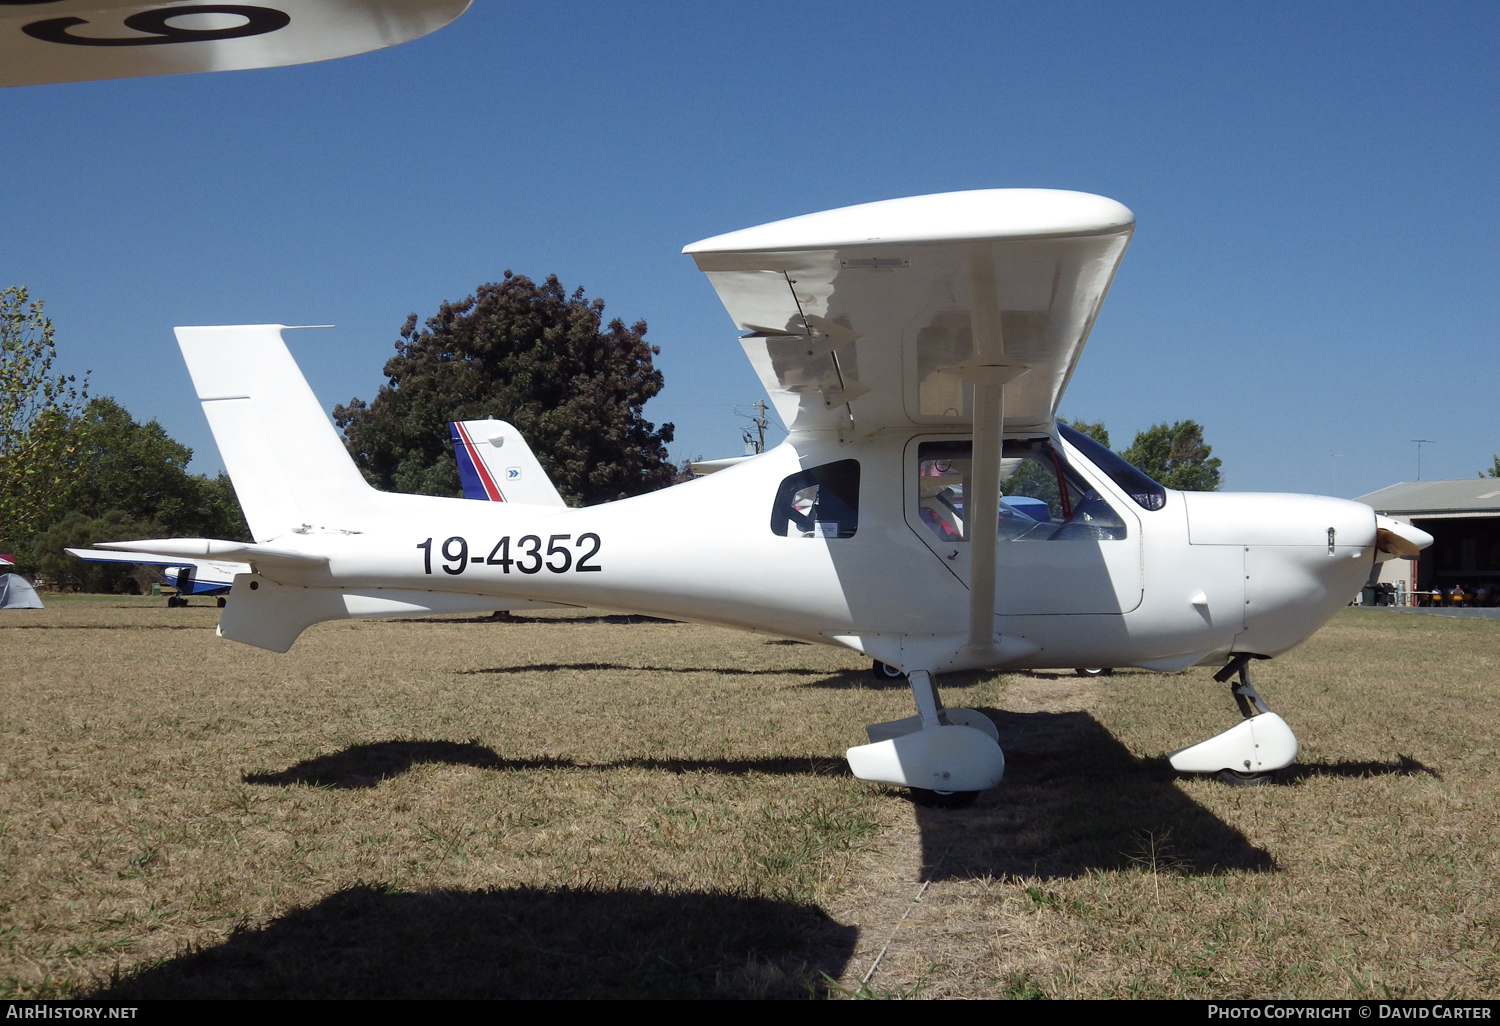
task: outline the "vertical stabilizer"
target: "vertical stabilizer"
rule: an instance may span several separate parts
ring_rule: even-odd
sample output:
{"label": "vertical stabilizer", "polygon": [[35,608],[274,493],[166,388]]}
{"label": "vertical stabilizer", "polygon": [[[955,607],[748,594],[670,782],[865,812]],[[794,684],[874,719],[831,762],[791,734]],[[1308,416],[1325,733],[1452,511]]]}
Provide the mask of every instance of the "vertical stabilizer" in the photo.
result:
{"label": "vertical stabilizer", "polygon": [[268,541],[303,525],[350,530],[376,494],[364,480],[284,343],[281,325],[179,327],[174,330],[195,387],[255,541]]}
{"label": "vertical stabilizer", "polygon": [[532,505],[562,507],[565,503],[518,430],[506,421],[490,420],[455,422],[449,425],[456,459],[465,498]]}

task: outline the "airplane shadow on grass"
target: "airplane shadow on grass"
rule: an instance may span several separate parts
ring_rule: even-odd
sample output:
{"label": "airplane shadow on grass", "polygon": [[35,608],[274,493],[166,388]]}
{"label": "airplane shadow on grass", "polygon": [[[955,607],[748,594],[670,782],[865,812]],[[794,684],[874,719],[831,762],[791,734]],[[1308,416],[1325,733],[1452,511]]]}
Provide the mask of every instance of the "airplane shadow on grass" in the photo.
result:
{"label": "airplane shadow on grass", "polygon": [[217,947],[194,949],[108,983],[88,999],[106,1001],[164,998],[230,999],[343,998],[690,998],[803,997],[823,994],[824,974],[838,979],[852,953],[858,930],[835,922],[817,907],[776,900],[697,892],[667,894],[630,890],[508,888],[401,893],[374,886],[358,886],[334,893],[313,906],[295,910],[261,928],[238,930]]}
{"label": "airplane shadow on grass", "polygon": [[1086,711],[1016,713],[984,708],[997,725],[1006,760],[1005,781],[966,810],[916,809],[922,845],[924,878],[936,880],[981,877],[1076,877],[1095,870],[1118,870],[1137,865],[1155,845],[1159,862],[1176,872],[1198,875],[1227,870],[1273,871],[1276,867],[1271,856],[1175,786],[1176,776],[1163,759],[1138,759]]}
{"label": "airplane shadow on grass", "polygon": [[[926,879],[984,877],[1074,877],[1098,870],[1120,870],[1143,864],[1155,850],[1159,868],[1192,875],[1231,871],[1275,871],[1274,858],[1185,793],[1165,758],[1137,759],[1087,712],[1023,713],[984,709],[996,723],[1007,760],[1006,779],[967,810],[916,809]],[[283,771],[244,774],[244,783],[267,786],[303,785],[341,789],[370,788],[423,764],[459,765],[495,772],[520,771],[596,772],[628,768],[679,774],[848,776],[847,764],[840,756],[707,760],[640,757],[593,764],[553,758],[505,758],[479,741],[390,740],[360,744],[295,764]],[[1407,757],[1393,762],[1354,762],[1290,767],[1279,776],[1280,784],[1295,785],[1313,776],[1437,775],[1434,771]]]}
{"label": "airplane shadow on grass", "polygon": [[[803,668],[771,669],[746,669],[742,668],[635,666],[611,663],[586,662],[562,664],[533,664],[504,667],[481,668],[457,671],[460,675],[507,675],[533,672],[548,673],[562,670],[586,672],[609,671],[692,674],[710,674],[724,676],[828,676],[828,670]],[[898,681],[903,689],[907,686],[904,681]]]}
{"label": "airplane shadow on grass", "polygon": [[[1163,757],[1138,759],[1086,711],[1017,713],[986,708],[997,726],[1007,762],[1005,780],[967,810],[916,809],[922,838],[924,874],[932,880],[978,876],[1074,877],[1092,870],[1151,866],[1153,851],[1157,868],[1181,874],[1202,875],[1225,871],[1276,871],[1273,857],[1175,786],[1183,779]],[[1392,774],[1437,776],[1436,772],[1406,756],[1391,762],[1362,761],[1291,766],[1274,777],[1274,783],[1290,787],[1315,776],[1358,778]]]}
{"label": "airplane shadow on grass", "polygon": [[603,771],[625,768],[637,768],[677,774],[700,772],[728,775],[750,774],[848,776],[848,767],[842,758],[817,759],[808,757],[735,760],[629,759],[597,763],[584,763],[554,758],[507,759],[479,742],[395,740],[354,745],[337,752],[300,762],[281,772],[244,774],[244,783],[271,786],[302,785],[347,789],[369,788],[422,764],[463,765],[493,771]]}

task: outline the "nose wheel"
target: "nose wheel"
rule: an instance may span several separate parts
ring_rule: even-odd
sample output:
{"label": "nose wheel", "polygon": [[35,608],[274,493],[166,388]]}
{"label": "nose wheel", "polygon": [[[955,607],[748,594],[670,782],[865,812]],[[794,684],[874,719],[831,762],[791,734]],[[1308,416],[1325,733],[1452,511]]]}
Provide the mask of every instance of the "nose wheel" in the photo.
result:
{"label": "nose wheel", "polygon": [[969,791],[951,792],[917,788],[910,788],[910,795],[912,802],[920,807],[956,810],[968,808],[976,801],[980,793],[979,791]]}
{"label": "nose wheel", "polygon": [[1250,682],[1248,668],[1252,655],[1238,653],[1213,679],[1227,684],[1236,675],[1239,681],[1231,685],[1231,692],[1244,718],[1240,723],[1215,737],[1169,754],[1169,762],[1178,772],[1213,774],[1224,783],[1236,786],[1252,786],[1270,782],[1275,772],[1291,764],[1296,758],[1298,745],[1295,737],[1283,719],[1271,711]]}

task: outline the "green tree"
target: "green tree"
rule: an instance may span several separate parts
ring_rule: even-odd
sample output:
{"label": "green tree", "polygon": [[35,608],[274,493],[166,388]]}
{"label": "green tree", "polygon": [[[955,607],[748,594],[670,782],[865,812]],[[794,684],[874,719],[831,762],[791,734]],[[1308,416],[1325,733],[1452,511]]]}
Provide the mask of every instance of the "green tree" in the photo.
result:
{"label": "green tree", "polygon": [[603,300],[586,301],[582,287],[569,294],[553,275],[540,284],[506,270],[503,281],[482,285],[462,303],[444,304],[419,332],[415,313],[409,317],[384,372],[388,380],[369,404],[357,398],[334,409],[334,417],[358,466],[376,488],[424,494],[456,495],[461,493],[446,423],[494,416],[518,427],[565,500],[574,505],[597,503],[646,492],[672,483],[676,472],[665,451],[674,434],[672,423],[656,428],[642,416],[642,406],[660,391],[663,377],[651,364],[659,349],[644,342],[645,321],[627,328],[619,318],[603,324]]}
{"label": "green tree", "polygon": [[1059,423],[1066,425],[1076,430],[1107,448],[1110,446],[1108,430],[1103,422],[1069,421],[1063,418],[1058,418]]}
{"label": "green tree", "polygon": [[155,420],[142,425],[111,397],[92,398],[81,415],[70,422],[69,429],[73,439],[68,507],[94,518],[116,511],[129,521],[155,523],[168,535],[249,540],[249,536],[228,479],[222,475],[213,480],[186,472],[193,450],[173,440]]}
{"label": "green tree", "polygon": [[221,473],[215,480],[186,472],[193,452],[171,439],[156,421],[141,425],[111,397],[89,398],[85,382],[52,371],[56,355],[53,325],[23,286],[0,290],[0,549],[13,551],[23,573],[42,568],[47,577],[81,586],[120,585],[122,571],[85,572],[79,562],[61,553],[65,547],[154,535],[205,536],[249,540],[249,535],[229,480]]}
{"label": "green tree", "polygon": [[1179,490],[1202,491],[1216,490],[1221,482],[1221,460],[1211,455],[1211,447],[1204,442],[1202,428],[1191,420],[1174,422],[1170,427],[1163,422],[1138,433],[1132,445],[1120,455],[1165,487]]}
{"label": "green tree", "polygon": [[163,536],[163,529],[155,523],[134,521],[121,511],[113,510],[97,518],[75,510],[65,515],[59,522],[38,533],[33,540],[36,572],[56,589],[108,593],[140,593],[150,576],[130,564],[86,562],[65,553],[66,548],[86,548],[98,541],[123,541]]}
{"label": "green tree", "polygon": [[87,400],[87,383],[78,383],[74,377],[52,372],[55,358],[54,329],[40,301],[31,301],[25,287],[11,287],[0,291],[0,544],[23,555],[29,539],[37,530],[58,518],[66,507],[71,480],[67,471],[75,451],[69,424]]}
{"label": "green tree", "polygon": [[193,451],[170,438],[156,421],[140,424],[111,397],[91,399],[82,414],[67,421],[69,450],[61,465],[66,509],[19,547],[28,555],[27,564],[56,588],[114,592],[132,590],[143,578],[130,568],[86,563],[63,552],[66,547],[87,547],[95,543],[153,537],[211,537],[248,541],[250,536],[229,480],[223,473],[212,479],[186,472]]}
{"label": "green tree", "polygon": [[1481,478],[1489,477],[1490,478],[1500,478],[1500,454],[1494,455],[1494,463],[1493,467],[1486,470],[1481,470],[1478,476]]}

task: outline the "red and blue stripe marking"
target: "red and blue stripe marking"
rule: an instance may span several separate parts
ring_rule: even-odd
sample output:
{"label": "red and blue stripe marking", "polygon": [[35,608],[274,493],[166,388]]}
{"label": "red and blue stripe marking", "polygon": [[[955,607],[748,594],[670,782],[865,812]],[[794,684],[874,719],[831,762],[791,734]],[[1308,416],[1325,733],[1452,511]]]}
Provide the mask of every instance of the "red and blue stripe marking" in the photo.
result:
{"label": "red and blue stripe marking", "polygon": [[479,454],[473,441],[460,422],[452,422],[450,426],[456,460],[465,498],[470,499],[504,502],[505,498]]}

